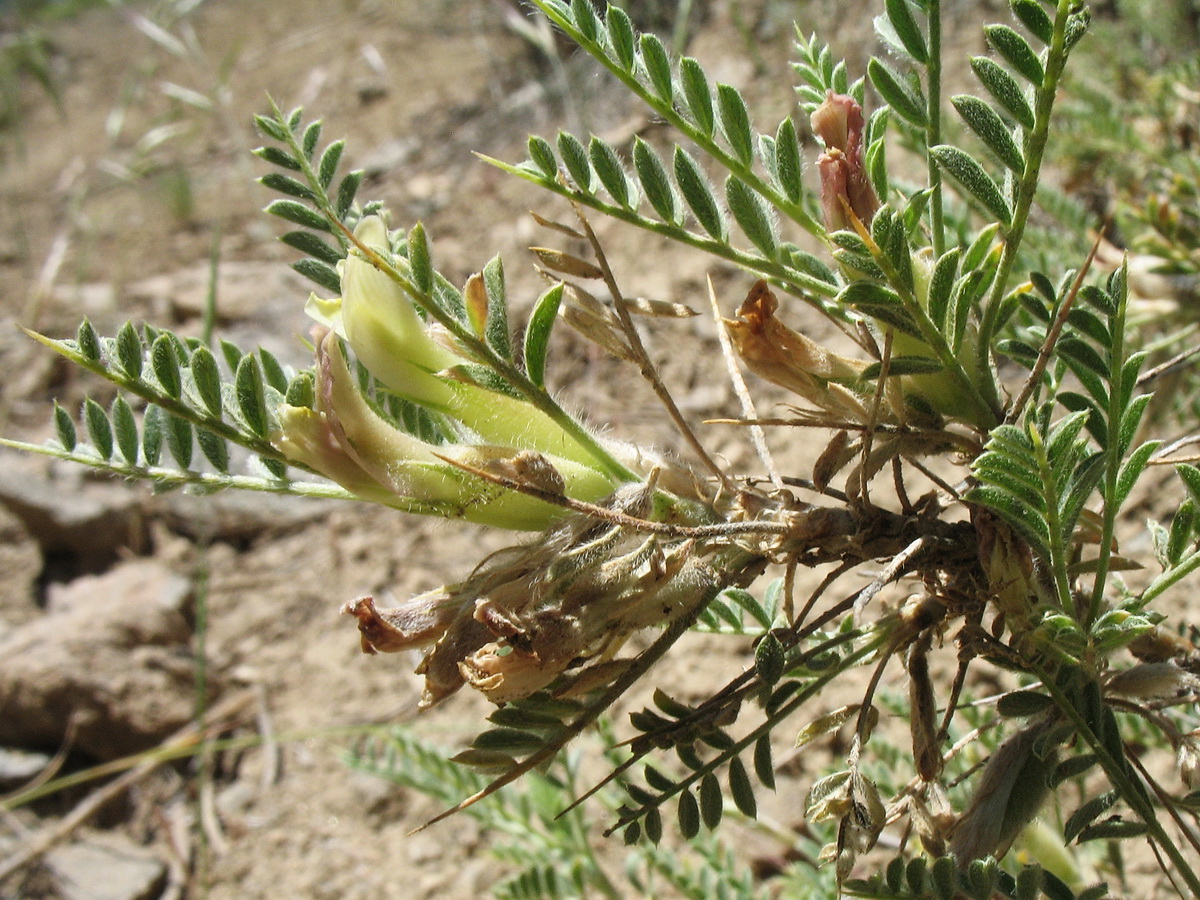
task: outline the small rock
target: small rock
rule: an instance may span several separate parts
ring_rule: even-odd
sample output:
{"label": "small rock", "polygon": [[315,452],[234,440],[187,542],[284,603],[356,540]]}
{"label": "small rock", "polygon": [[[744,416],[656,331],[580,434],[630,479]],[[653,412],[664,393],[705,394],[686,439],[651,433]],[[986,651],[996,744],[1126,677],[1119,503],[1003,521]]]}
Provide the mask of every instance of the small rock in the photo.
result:
{"label": "small rock", "polygon": [[47,754],[4,747],[0,747],[0,790],[7,791],[18,787],[30,781],[46,768],[51,763],[51,756]]}
{"label": "small rock", "polygon": [[229,492],[205,496],[200,504],[193,496],[176,493],[161,498],[166,524],[174,531],[189,537],[231,541],[250,541],[269,534],[277,535],[299,529],[329,514],[337,502],[309,498]]}
{"label": "small rock", "polygon": [[[291,297],[304,296],[300,291],[301,278],[276,262],[222,261],[217,269],[216,310],[218,321],[225,322],[250,318],[262,311],[273,296],[282,295]],[[187,268],[147,278],[130,285],[128,291],[132,301],[150,304],[152,309],[164,310],[179,319],[203,316],[208,300],[212,271],[208,263],[204,262]]]}
{"label": "small rock", "polygon": [[43,568],[43,558],[40,548],[19,519],[0,505],[0,622],[6,627],[20,625],[41,615],[37,600],[37,583]]}
{"label": "small rock", "polygon": [[365,106],[385,98],[389,92],[387,84],[382,79],[363,79],[356,86],[355,91],[361,105]]}
{"label": "small rock", "polygon": [[396,138],[387,141],[368,151],[359,164],[368,178],[384,175],[401,168],[413,158],[419,147],[418,143],[410,138]]}
{"label": "small rock", "polygon": [[106,320],[118,306],[114,285],[108,282],[63,285],[54,290],[54,302],[60,308],[70,309],[74,317],[78,318],[81,314],[93,319]]}
{"label": "small rock", "polygon": [[99,759],[109,759],[150,749],[190,720],[193,710],[193,689],[187,608],[191,600],[191,587],[162,565],[146,559],[123,563],[104,575],[78,579],[69,590],[53,599],[56,611],[9,631],[0,644],[0,743],[43,749],[58,748],[74,727],[73,746]]}
{"label": "small rock", "polygon": [[53,850],[46,857],[47,864],[54,876],[61,900],[154,900],[161,895],[167,881],[167,868],[164,862],[128,840],[107,834],[104,840],[90,840]]}
{"label": "small rock", "polygon": [[[152,605],[159,610],[180,613],[186,617],[192,594],[192,584],[188,579],[169,571],[159,564],[149,560],[139,560],[126,563],[102,575],[83,576],[66,583],[50,585],[47,590],[46,612],[53,614],[85,611],[92,616],[113,597],[125,598],[121,602],[140,607]],[[155,640],[156,633],[152,631],[145,636],[151,641]]]}
{"label": "small rock", "polygon": [[108,565],[122,548],[139,549],[146,545],[146,523],[138,496],[130,489],[117,483],[77,483],[68,487],[35,474],[20,465],[6,465],[0,469],[0,504],[17,517],[47,555],[69,553],[75,555],[78,571],[95,571]]}

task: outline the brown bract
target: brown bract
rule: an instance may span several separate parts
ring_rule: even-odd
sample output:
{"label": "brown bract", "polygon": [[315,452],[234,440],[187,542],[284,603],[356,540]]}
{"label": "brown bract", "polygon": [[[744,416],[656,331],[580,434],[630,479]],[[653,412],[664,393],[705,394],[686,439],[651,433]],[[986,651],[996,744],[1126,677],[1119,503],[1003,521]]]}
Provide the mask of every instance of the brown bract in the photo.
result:
{"label": "brown bract", "polygon": [[[694,541],[634,533],[625,528],[578,515],[545,532],[536,542],[498,552],[463,582],[417,596],[394,608],[377,609],[370,596],[348,603],[342,611],[357,617],[364,653],[393,652],[433,645],[416,670],[426,678],[422,707],[434,705],[467,683],[496,703],[512,702],[548,686],[567,670],[608,663],[633,631],[669,622],[713,580],[708,566],[696,559]],[[647,513],[653,488],[638,484],[619,489],[609,504],[633,516]]]}
{"label": "brown bract", "polygon": [[852,391],[839,382],[856,382],[867,364],[837,355],[783,324],[776,316],[778,301],[765,280],[758,280],[739,309],[737,320],[723,320],[738,355],[755,374],[795,393],[819,408],[837,417],[859,422],[867,420],[867,410],[861,399]]}

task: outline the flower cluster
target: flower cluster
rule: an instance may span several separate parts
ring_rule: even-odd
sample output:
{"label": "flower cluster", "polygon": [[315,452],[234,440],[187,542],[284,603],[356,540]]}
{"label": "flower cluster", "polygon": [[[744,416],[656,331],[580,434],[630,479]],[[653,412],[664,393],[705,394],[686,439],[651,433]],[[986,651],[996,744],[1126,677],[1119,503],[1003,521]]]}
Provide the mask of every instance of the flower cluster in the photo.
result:
{"label": "flower cluster", "polygon": [[[450,338],[424,323],[402,286],[362,256],[352,253],[341,265],[342,297],[331,300],[311,299],[307,310],[320,323],[313,332],[317,358],[314,407],[280,406],[273,444],[289,458],[335,481],[361,497],[406,509],[518,530],[542,530],[562,515],[559,508],[542,500],[500,488],[468,473],[463,466],[479,469],[519,466],[541,489],[591,502],[609,495],[616,485],[597,465],[592,455],[546,414],[519,399],[455,380],[451,372],[469,361],[453,348]],[[394,427],[372,407],[349,368],[342,349],[344,340],[357,359],[386,389],[437,414],[458,430],[456,442],[434,446]],[[354,234],[361,243],[380,254],[389,254],[387,229],[378,217],[366,217]]]}

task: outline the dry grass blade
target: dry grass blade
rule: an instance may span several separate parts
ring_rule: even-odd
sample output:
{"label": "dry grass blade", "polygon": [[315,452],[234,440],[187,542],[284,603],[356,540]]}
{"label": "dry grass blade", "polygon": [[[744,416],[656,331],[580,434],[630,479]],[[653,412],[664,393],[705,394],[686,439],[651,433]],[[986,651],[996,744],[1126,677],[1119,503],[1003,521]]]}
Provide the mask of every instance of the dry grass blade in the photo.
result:
{"label": "dry grass blade", "polygon": [[230,697],[214,706],[202,722],[190,724],[176,733],[132,769],[90,794],[61,820],[32,834],[22,848],[0,864],[0,882],[25,866],[35,861],[95,815],[113,799],[148,776],[173,757],[172,751],[199,744],[207,733],[215,729],[222,730],[244,713],[254,700],[252,692],[243,692]]}
{"label": "dry grass blade", "polygon": [[727,475],[706,450],[680,411],[673,395],[663,382],[656,368],[645,349],[640,333],[634,324],[601,244],[594,232],[581,206],[573,201],[572,205],[594,253],[604,281],[614,300],[614,309],[642,376],[646,379],[663,405],[680,435],[705,466],[718,480],[724,489],[732,488]]}

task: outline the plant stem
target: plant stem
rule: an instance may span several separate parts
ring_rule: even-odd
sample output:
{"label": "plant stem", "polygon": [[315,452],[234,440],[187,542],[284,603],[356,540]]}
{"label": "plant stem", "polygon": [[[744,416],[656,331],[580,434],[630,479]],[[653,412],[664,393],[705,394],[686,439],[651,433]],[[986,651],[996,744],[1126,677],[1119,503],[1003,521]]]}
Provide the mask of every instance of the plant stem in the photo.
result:
{"label": "plant stem", "polygon": [[[338,485],[325,482],[291,480],[195,471],[153,466],[134,465],[119,462],[115,457],[107,460],[94,453],[89,454],[66,450],[47,444],[36,444],[0,438],[0,446],[47,456],[103,471],[118,477],[151,481],[161,486],[193,487],[208,492],[226,489],[316,498],[361,501],[365,499]],[[378,499],[380,503],[407,513],[448,517],[457,507],[416,501],[389,493],[386,499]],[[304,471],[310,471],[296,463],[288,464]]]}
{"label": "plant stem", "polygon": [[[941,57],[941,0],[929,0],[927,21],[928,26],[927,99],[927,129],[926,148],[941,145],[941,110],[940,105],[942,64]],[[932,155],[927,152],[929,188],[931,192],[930,209],[933,255],[936,260],[945,252],[945,241],[943,211],[943,195],[940,168]]]}
{"label": "plant stem", "polygon": [[1108,446],[1104,448],[1106,459],[1102,528],[1098,551],[1097,566],[1086,619],[1084,625],[1090,627],[1099,614],[1107,580],[1117,516],[1120,505],[1117,501],[1118,482],[1125,449],[1122,445],[1122,421],[1127,404],[1127,397],[1133,393],[1133,385],[1125,385],[1125,330],[1127,302],[1126,278],[1121,278],[1121,295],[1116,298],[1116,313],[1110,323],[1111,345],[1108,349],[1110,373],[1107,416]]}
{"label": "plant stem", "polygon": [[1035,674],[1039,677],[1061,713],[1070,720],[1095,755],[1114,789],[1145,825],[1153,841],[1171,860],[1179,874],[1188,885],[1193,897],[1200,897],[1200,879],[1183,855],[1175,841],[1165,832],[1146,793],[1137,785],[1124,757],[1113,755],[1108,745],[1085,718],[1077,703],[1065,694],[1048,672],[1037,671],[1035,665]]}
{"label": "plant stem", "polygon": [[[983,374],[991,370],[990,355],[1001,308],[1037,190],[1048,137],[1056,90],[1066,61],[1066,26],[1072,0],[1058,0],[1051,40],[1042,82],[1036,93],[1034,126],[1025,143],[1025,166],[1018,183],[1012,221],[1005,233],[1005,242],[999,267],[988,299],[985,304],[980,329],[978,348],[978,371]],[[1001,406],[995,378],[980,378],[981,384],[991,405],[998,410]]]}

